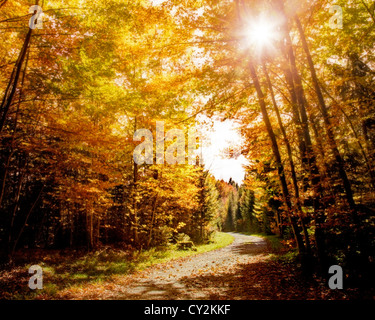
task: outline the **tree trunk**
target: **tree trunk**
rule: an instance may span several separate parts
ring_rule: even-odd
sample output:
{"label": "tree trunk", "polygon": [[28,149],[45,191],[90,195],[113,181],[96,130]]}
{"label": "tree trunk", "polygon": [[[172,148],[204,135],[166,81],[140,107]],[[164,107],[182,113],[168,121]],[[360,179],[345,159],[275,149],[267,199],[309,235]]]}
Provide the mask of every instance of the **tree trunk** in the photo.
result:
{"label": "tree trunk", "polygon": [[10,261],[11,261],[17,247],[17,246],[25,227],[26,226],[30,216],[39,200],[42,194],[45,187],[45,185],[44,184],[39,192],[37,197],[33,204],[29,210],[26,216],[26,218],[13,244],[12,249],[10,253]]}
{"label": "tree trunk", "polygon": [[273,154],[274,154],[278,171],[278,174],[282,190],[285,206],[286,204],[288,216],[292,227],[300,254],[305,252],[305,246],[302,238],[300,233],[296,217],[293,214],[291,202],[286,180],[285,175],[284,166],[283,166],[276,138],[268,114],[265,102],[265,98],[259,82],[259,80],[254,66],[250,60],[249,67],[251,75],[256,91],[257,91],[258,99],[262,114],[265,125],[271,142]]}
{"label": "tree trunk", "polygon": [[[305,153],[302,156],[302,162],[303,168],[306,168],[306,161],[309,174],[309,180],[312,186],[314,194],[311,198],[314,211],[314,217],[316,230],[315,235],[316,245],[321,267],[324,268],[326,259],[325,244],[325,237],[322,229],[322,225],[325,221],[325,217],[323,209],[321,205],[321,196],[323,193],[320,174],[316,161],[316,157],[313,148],[308,123],[308,118],[305,103],[305,97],[301,78],[298,71],[290,34],[290,29],[288,25],[288,18],[285,12],[283,0],[274,0],[278,10],[284,15],[285,21],[282,27],[285,42],[284,45],[284,49],[291,69],[286,69],[286,77],[288,84],[291,88],[293,94],[292,97],[292,104],[297,103],[298,111],[301,123],[301,130],[303,137],[305,150],[300,151]],[[305,191],[306,191],[308,187],[307,179],[303,178]],[[295,107],[292,111],[296,112]]]}
{"label": "tree trunk", "polygon": [[25,59],[26,55],[31,39],[32,31],[34,31],[30,28],[27,34],[22,48],[15,65],[13,70],[7,87],[5,91],[4,96],[0,108],[1,115],[0,120],[0,132],[3,130],[9,110],[16,92],[18,83],[20,76],[23,63]]}
{"label": "tree trunk", "polygon": [[[134,243],[137,247],[138,243],[138,225],[137,204],[137,193],[138,173],[138,164],[133,160],[133,210],[133,222],[132,220],[133,236]],[[135,133],[137,129],[137,117],[135,117],[134,130]]]}
{"label": "tree trunk", "polygon": [[320,86],[317,76],[315,68],[307,42],[304,31],[298,16],[295,16],[295,19],[300,36],[303,48],[305,52],[307,59],[313,83],[318,100],[320,108],[323,118],[328,137],[329,144],[336,161],[338,168],[339,174],[342,180],[344,188],[346,194],[346,198],[351,209],[355,212],[355,203],[353,198],[353,194],[350,182],[345,171],[344,162],[339,152],[332,129],[332,125],[329,116],[327,108]]}
{"label": "tree trunk", "polygon": [[266,64],[263,60],[262,62],[263,70],[265,75],[267,84],[269,88],[271,97],[278,122],[287,150],[288,158],[289,161],[294,190],[296,203],[297,205],[297,210],[300,217],[302,227],[304,234],[306,249],[309,254],[311,253],[310,241],[303,215],[300,198],[299,189],[292,152],[292,150],[285,128],[283,124],[278,106],[273,89],[273,87],[269,75]]}
{"label": "tree trunk", "polygon": [[159,192],[157,192],[154,199],[152,208],[151,219],[150,230],[147,245],[148,249],[149,248],[151,244],[153,234],[153,230],[155,218],[155,215],[156,207],[159,195]]}

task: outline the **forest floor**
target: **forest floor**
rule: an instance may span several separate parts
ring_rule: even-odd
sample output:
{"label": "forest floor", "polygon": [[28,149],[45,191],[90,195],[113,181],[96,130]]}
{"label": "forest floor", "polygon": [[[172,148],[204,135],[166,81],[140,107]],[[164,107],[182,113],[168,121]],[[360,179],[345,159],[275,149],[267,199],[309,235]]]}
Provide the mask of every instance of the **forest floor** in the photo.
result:
{"label": "forest floor", "polygon": [[42,294],[27,298],[46,299],[85,299],[168,300],[297,300],[343,300],[359,298],[356,290],[329,290],[326,281],[314,276],[305,277],[295,260],[280,252],[280,248],[275,248],[274,244],[263,237],[236,233],[229,233],[235,238],[231,244],[223,248],[215,250],[156,264],[145,269],[128,274],[118,274],[102,281],[88,282],[84,280],[80,286],[73,286],[62,288],[50,294]]}
{"label": "forest floor", "polygon": [[113,281],[88,288],[82,288],[76,292],[69,290],[58,295],[63,299],[93,299],[166,300],[177,300],[181,299],[198,300],[267,300],[300,299],[304,300],[327,299],[349,299],[348,295],[342,291],[328,289],[324,282],[316,278],[305,278],[296,266],[287,263],[282,263],[273,257],[271,244],[261,237],[232,233],[234,240],[232,244],[224,248],[156,265],[138,273],[124,277],[120,277]]}
{"label": "forest floor", "polygon": [[[343,292],[332,291],[321,281],[315,278],[307,279],[302,279],[303,275],[289,265],[273,259],[272,250],[269,243],[262,237],[231,233],[235,239],[232,244],[224,248],[152,267],[119,283],[113,283],[101,289],[101,298],[105,299],[158,300],[182,299],[187,300],[259,300],[301,299],[305,300],[312,299],[346,299],[350,298]],[[71,294],[64,298],[77,298]]]}

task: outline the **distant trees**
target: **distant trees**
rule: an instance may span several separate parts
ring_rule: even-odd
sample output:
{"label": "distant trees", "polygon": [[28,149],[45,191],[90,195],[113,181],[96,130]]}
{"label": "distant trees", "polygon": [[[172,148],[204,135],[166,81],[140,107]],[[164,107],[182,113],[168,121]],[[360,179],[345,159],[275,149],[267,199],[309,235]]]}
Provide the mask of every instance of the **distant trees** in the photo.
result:
{"label": "distant trees", "polygon": [[[268,184],[266,177],[254,176],[254,180],[250,180],[249,174],[247,179],[248,183],[243,184],[240,186],[230,183],[226,184],[230,187],[228,195],[221,200],[227,199],[224,206],[225,210],[222,209],[222,214],[224,218],[223,231],[230,231],[258,233],[285,235],[287,237],[291,235],[284,231],[287,225],[286,221],[279,221],[282,211],[282,201],[278,200],[277,189],[274,185]],[[255,182],[260,185],[254,189]],[[265,179],[263,184],[261,179]]]}

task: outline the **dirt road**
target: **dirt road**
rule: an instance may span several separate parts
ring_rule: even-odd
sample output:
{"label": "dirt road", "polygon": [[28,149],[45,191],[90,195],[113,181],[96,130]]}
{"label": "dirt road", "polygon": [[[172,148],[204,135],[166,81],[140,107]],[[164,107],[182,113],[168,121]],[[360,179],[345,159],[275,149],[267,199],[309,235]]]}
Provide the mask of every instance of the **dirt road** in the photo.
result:
{"label": "dirt road", "polygon": [[131,281],[125,286],[121,285],[115,286],[106,296],[110,299],[129,299],[134,300],[139,299],[146,300],[150,299],[154,300],[161,299],[165,300],[176,299],[217,299],[224,298],[228,293],[234,289],[238,292],[240,292],[238,285],[241,285],[241,270],[244,265],[258,264],[267,260],[267,245],[265,240],[259,237],[242,235],[231,233],[235,238],[233,243],[225,248],[201,254],[180,260],[170,262],[153,267],[137,275],[133,276]]}
{"label": "dirt road", "polygon": [[324,282],[314,277],[305,278],[295,264],[282,263],[271,258],[270,251],[266,241],[260,237],[231,233],[235,241],[230,245],[221,249],[156,265],[138,273],[116,278],[112,281],[99,284],[92,284],[63,293],[57,299],[100,299],[123,300],[284,300],[347,299],[346,294],[340,290],[329,290]]}

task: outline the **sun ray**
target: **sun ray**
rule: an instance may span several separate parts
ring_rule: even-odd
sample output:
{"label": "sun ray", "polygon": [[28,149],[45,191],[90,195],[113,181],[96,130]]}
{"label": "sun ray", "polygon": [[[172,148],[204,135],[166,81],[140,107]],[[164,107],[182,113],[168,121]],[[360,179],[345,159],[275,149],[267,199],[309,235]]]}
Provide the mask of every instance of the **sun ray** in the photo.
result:
{"label": "sun ray", "polygon": [[280,38],[280,34],[278,30],[279,22],[277,19],[272,19],[263,15],[262,15],[252,20],[245,26],[244,31],[244,35],[247,47],[253,48],[258,54],[262,52],[266,49],[274,49],[274,42]]}

